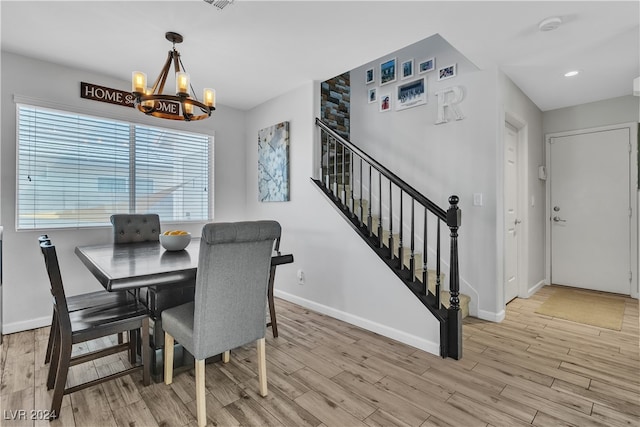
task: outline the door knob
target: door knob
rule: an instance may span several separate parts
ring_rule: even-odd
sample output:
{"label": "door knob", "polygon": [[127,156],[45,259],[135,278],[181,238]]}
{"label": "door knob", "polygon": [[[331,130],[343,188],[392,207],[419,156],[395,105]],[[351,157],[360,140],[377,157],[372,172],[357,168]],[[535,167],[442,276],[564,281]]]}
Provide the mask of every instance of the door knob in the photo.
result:
{"label": "door knob", "polygon": [[554,216],[553,218],[554,222],[565,222],[567,221],[562,219],[558,216]]}

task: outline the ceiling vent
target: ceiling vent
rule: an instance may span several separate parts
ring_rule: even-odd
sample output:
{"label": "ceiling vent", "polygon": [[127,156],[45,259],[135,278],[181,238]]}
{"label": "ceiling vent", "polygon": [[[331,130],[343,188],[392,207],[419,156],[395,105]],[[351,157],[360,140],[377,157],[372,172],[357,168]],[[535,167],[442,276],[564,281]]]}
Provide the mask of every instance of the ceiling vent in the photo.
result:
{"label": "ceiling vent", "polygon": [[234,0],[203,0],[206,2],[213,5],[214,6],[218,9],[221,10],[232,3],[233,3]]}

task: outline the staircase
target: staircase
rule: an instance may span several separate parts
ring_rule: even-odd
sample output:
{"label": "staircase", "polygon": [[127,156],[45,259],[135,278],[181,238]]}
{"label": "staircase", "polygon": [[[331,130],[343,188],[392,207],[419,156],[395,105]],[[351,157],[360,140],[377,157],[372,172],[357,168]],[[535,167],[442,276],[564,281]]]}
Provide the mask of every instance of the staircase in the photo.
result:
{"label": "staircase", "polygon": [[[457,206],[458,197],[454,195],[449,198],[450,206],[446,211],[432,202],[349,141],[339,135],[320,119],[315,120],[320,133],[321,151],[319,170],[321,179],[311,179],[352,227],[435,317],[440,323],[440,356],[458,359],[462,358],[462,318],[468,315],[469,297],[459,294],[458,252],[457,243],[458,232],[461,222],[461,212]],[[440,248],[446,244],[441,237],[441,223],[449,228],[449,257],[448,290],[443,289],[447,276],[441,271],[442,257]]]}

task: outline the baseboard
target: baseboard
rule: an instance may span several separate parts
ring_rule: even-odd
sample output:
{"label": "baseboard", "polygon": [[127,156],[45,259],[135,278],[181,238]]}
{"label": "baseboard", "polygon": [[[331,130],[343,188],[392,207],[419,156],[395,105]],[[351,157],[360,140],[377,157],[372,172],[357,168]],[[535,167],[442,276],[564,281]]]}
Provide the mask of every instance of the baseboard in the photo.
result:
{"label": "baseboard", "polygon": [[436,355],[440,355],[440,348],[439,343],[426,340],[423,338],[408,334],[404,332],[343,311],[281,291],[275,289],[273,294],[277,297],[304,307],[365,329],[393,339],[416,348],[430,353]]}
{"label": "baseboard", "polygon": [[485,320],[499,323],[500,322],[505,318],[506,313],[504,309],[497,312],[491,312],[484,310],[479,310],[478,313],[478,318]]}
{"label": "baseboard", "polygon": [[527,294],[523,298],[528,298],[532,296],[539,291],[542,287],[546,285],[546,284],[545,280],[541,280],[536,284],[532,287],[527,290]]}
{"label": "baseboard", "polygon": [[35,329],[47,326],[50,326],[52,317],[50,316],[32,319],[25,321],[16,322],[4,324],[2,328],[2,333],[3,335],[20,332],[28,330]]}

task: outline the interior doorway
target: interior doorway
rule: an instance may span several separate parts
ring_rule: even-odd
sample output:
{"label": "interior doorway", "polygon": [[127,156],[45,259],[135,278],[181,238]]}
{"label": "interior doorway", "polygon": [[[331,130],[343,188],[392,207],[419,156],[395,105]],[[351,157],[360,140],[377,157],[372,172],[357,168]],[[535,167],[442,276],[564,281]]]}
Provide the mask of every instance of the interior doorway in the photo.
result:
{"label": "interior doorway", "polygon": [[632,127],[625,125],[615,126],[554,134],[547,136],[547,165],[549,173],[547,184],[548,201],[547,208],[548,217],[547,236],[548,283],[621,294],[631,295],[637,280],[632,272],[637,270],[637,250],[636,187],[637,167],[633,153],[637,153],[637,143],[633,144]]}
{"label": "interior doorway", "polygon": [[522,221],[519,206],[520,182],[519,163],[518,130],[508,122],[505,122],[504,133],[504,234],[505,238],[504,255],[504,286],[505,304],[519,295],[520,274],[519,269],[519,261],[521,257],[519,246],[519,233]]}

